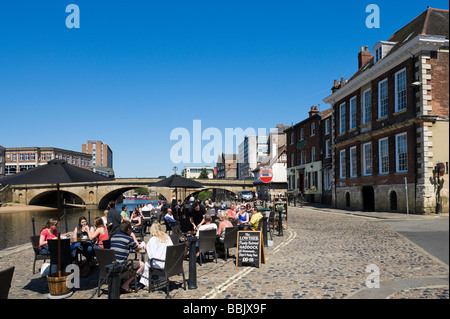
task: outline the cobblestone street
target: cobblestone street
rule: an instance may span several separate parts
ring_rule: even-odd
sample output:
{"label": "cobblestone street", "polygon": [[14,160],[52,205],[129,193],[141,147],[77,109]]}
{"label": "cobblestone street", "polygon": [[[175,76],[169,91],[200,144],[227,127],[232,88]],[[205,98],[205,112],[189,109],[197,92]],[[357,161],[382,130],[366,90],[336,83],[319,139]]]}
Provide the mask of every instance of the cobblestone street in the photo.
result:
{"label": "cobblestone street", "polygon": [[[309,208],[299,208],[289,207],[288,226],[282,238],[274,234],[272,247],[265,247],[266,263],[259,268],[235,266],[235,249],[230,250],[231,257],[226,261],[220,257],[216,263],[212,260],[197,266],[197,290],[182,290],[181,278],[173,277],[170,294],[173,299],[240,299],[244,298],[259,299],[345,299],[350,298],[373,299],[400,298],[417,299],[449,299],[448,278],[449,272],[448,266],[384,224],[368,217],[333,213],[332,210],[316,210]],[[16,267],[9,296],[10,299],[46,299],[49,293],[46,278],[41,278],[39,273],[32,275],[33,252],[28,244],[19,249],[8,252],[2,251],[0,255],[0,269],[14,265]],[[81,279],[81,288],[75,289],[71,299],[97,299],[96,291],[98,279],[98,269],[94,268],[88,277]],[[150,293],[142,289],[138,293],[122,294],[120,299],[164,299],[166,294],[162,291]],[[368,265],[375,265],[379,270],[380,288],[367,289],[366,280],[370,274],[365,270]],[[107,286],[104,285],[99,299],[108,299]],[[189,274],[189,267],[187,259],[184,265],[186,279]],[[42,261],[37,261],[36,269],[41,266]]]}

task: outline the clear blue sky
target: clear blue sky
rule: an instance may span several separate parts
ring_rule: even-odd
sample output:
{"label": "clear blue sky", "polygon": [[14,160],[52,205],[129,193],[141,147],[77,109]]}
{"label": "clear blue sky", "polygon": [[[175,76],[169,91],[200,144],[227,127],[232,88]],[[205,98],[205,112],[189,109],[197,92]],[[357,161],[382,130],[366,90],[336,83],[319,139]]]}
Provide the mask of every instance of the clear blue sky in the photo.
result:
{"label": "clear blue sky", "polygon": [[[173,128],[182,127],[192,131],[193,120],[202,120],[202,129],[214,127],[225,133],[225,128],[273,128],[279,123],[291,125],[306,118],[311,105],[320,105],[321,111],[330,108],[321,100],[330,94],[333,79],[348,78],[357,70],[357,54],[363,44],[371,48],[378,40],[386,40],[397,30],[430,7],[448,9],[448,1],[261,1],[235,0],[145,1],[62,0],[30,1],[17,0],[0,2],[0,144],[6,147],[49,146],[81,151],[81,145],[89,140],[101,140],[112,148],[114,155],[114,169],[118,177],[147,177],[171,174],[173,165],[170,158],[170,150],[176,142],[169,139]],[[65,24],[66,16],[65,7],[73,2],[80,7],[80,29],[68,29]],[[373,3],[379,5],[381,24],[380,29],[368,29],[365,24],[367,5]],[[178,172],[187,164],[179,163]]]}

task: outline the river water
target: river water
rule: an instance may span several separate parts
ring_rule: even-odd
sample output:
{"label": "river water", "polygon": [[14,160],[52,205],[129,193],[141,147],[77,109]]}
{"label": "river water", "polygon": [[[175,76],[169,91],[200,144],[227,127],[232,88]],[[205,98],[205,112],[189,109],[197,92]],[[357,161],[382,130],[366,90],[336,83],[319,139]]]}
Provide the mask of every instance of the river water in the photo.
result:
{"label": "river water", "polygon": [[[4,213],[0,214],[0,250],[28,243],[30,243],[30,237],[33,236],[33,227],[32,218],[34,217],[35,231],[36,235],[39,235],[43,225],[51,218],[57,218],[57,210],[48,210],[50,211]],[[62,233],[66,233],[66,224],[68,232],[72,232],[78,223],[79,217],[84,216],[90,221],[91,226],[96,217],[102,217],[105,210],[95,209],[88,210],[83,208],[70,208],[61,210],[61,217],[58,227],[58,231]],[[120,210],[123,205],[127,205],[129,214],[137,205],[148,203],[152,203],[156,207],[157,200],[124,200],[123,203],[118,203],[116,208]]]}

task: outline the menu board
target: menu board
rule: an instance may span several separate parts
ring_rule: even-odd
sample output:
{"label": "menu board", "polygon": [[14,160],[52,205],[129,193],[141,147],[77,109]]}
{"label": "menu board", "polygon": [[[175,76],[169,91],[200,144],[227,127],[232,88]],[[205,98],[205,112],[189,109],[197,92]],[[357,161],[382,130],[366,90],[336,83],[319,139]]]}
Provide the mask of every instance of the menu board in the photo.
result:
{"label": "menu board", "polygon": [[279,198],[274,198],[273,203],[273,209],[275,213],[275,219],[278,220],[279,216],[279,210],[277,209],[282,208],[281,215],[283,222],[286,221],[286,228],[288,225],[288,203],[287,198],[283,197]]}
{"label": "menu board", "polygon": [[259,268],[261,263],[265,263],[264,248],[262,238],[262,231],[238,231],[237,246],[237,261],[236,266],[253,266]]}

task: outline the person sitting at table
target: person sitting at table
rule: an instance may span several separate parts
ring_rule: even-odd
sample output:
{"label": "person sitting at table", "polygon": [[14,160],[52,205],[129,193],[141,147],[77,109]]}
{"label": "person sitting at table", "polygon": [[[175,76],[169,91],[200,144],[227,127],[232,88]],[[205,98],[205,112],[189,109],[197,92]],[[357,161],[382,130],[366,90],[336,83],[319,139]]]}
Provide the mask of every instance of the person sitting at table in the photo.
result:
{"label": "person sitting at table", "polygon": [[45,223],[47,224],[44,224],[40,233],[40,238],[39,243],[40,249],[39,253],[42,254],[49,254],[48,247],[48,240],[52,239],[57,238],[57,234],[58,232],[57,230],[58,220],[53,218],[51,218]]}
{"label": "person sitting at table", "polygon": [[93,257],[93,250],[92,243],[89,239],[89,232],[91,231],[86,219],[83,215],[79,219],[78,225],[74,229],[71,248],[72,257],[76,257],[77,251],[81,251],[81,253],[85,256],[88,261]]}
{"label": "person sitting at table", "polygon": [[218,243],[223,244],[225,233],[225,229],[229,227],[233,227],[232,223],[229,220],[229,214],[226,212],[221,212],[219,215],[220,222],[219,225],[217,232],[218,238]]}
{"label": "person sitting at table", "polygon": [[230,206],[230,207],[227,212],[228,212],[229,216],[230,220],[231,219],[235,218],[236,214],[236,209],[234,204],[232,203]]}
{"label": "person sitting at table", "polygon": [[109,210],[107,209],[104,210],[104,215],[105,216],[101,217],[105,226],[108,224],[107,221],[107,215]]}
{"label": "person sitting at table", "polygon": [[252,209],[252,215],[249,224],[250,229],[254,230],[255,231],[257,230],[260,222],[263,216],[257,209],[258,208],[254,207]]}
{"label": "person sitting at table", "polygon": [[[158,259],[165,260],[166,256],[166,247],[173,245],[171,238],[164,232],[160,223],[155,221],[150,228],[150,235],[151,237],[148,242],[146,248],[148,259],[146,263],[145,262],[145,267],[142,275],[140,281],[144,286],[148,287],[149,283],[149,272],[151,259],[154,258]],[[165,265],[165,262],[153,260],[152,265],[154,268],[163,269]]]}
{"label": "person sitting at table", "polygon": [[142,219],[139,215],[139,213],[137,209],[134,209],[130,218],[130,222],[132,226],[132,232],[135,233],[139,233],[141,229],[142,225]]}
{"label": "person sitting at table", "polygon": [[97,241],[94,245],[95,248],[99,247],[100,248],[104,248],[103,243],[104,240],[108,240],[109,239],[109,235],[106,226],[104,225],[102,217],[99,217],[95,218],[94,223],[95,230],[91,229],[88,229],[88,235],[90,240],[93,241],[97,239]]}
{"label": "person sitting at table", "polygon": [[128,206],[124,205],[122,206],[122,210],[120,214],[122,219],[122,221],[129,221],[130,219],[127,212],[127,207]]}
{"label": "person sitting at table", "polygon": [[216,223],[212,223],[212,218],[210,215],[206,214],[200,227],[198,227],[196,234],[197,238],[199,238],[199,235],[200,231],[213,229],[217,231],[217,225]]}
{"label": "person sitting at table", "polygon": [[244,224],[244,225],[248,223],[249,221],[249,213],[247,211],[245,206],[243,205],[241,205],[240,209],[237,215],[238,220],[238,224]]}
{"label": "person sitting at table", "polygon": [[167,209],[167,213],[164,218],[166,222],[169,226],[171,228],[177,225],[178,223],[174,218],[174,216],[172,214],[172,210],[173,209],[169,208]]}
{"label": "person sitting at table", "polygon": [[[130,248],[135,250],[137,253],[141,250],[140,246],[136,242],[131,235],[132,234],[131,223],[128,221],[123,221],[119,227],[119,231],[115,235],[111,237],[111,249],[115,251],[116,261],[122,262],[127,260],[130,252]],[[132,266],[135,271],[136,269],[136,274],[141,274],[144,269],[144,262],[137,260],[133,260]],[[131,276],[121,285],[121,291],[127,293],[134,292],[130,288],[130,284],[134,277],[135,276]]]}

